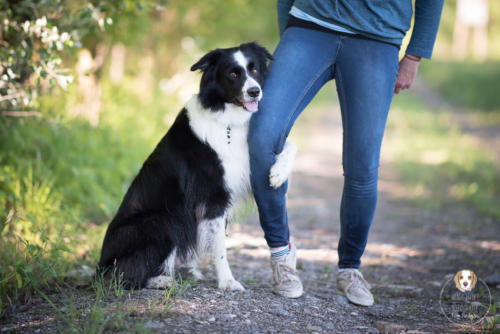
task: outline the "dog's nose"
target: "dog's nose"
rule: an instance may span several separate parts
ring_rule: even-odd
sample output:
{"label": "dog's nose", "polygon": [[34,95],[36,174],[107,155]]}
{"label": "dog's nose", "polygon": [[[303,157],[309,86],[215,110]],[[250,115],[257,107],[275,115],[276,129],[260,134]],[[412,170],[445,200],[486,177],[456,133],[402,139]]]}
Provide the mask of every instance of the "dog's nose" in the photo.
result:
{"label": "dog's nose", "polygon": [[463,285],[466,287],[468,284],[468,282],[466,281],[462,283],[464,284]]}
{"label": "dog's nose", "polygon": [[260,93],[260,88],[258,87],[252,87],[248,89],[247,92],[250,97],[257,97]]}

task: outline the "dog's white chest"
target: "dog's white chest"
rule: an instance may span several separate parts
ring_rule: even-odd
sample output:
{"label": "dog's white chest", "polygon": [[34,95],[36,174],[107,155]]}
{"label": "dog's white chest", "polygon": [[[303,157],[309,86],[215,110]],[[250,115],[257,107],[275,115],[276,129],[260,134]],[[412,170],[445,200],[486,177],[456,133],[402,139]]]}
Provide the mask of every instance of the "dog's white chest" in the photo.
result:
{"label": "dog's white chest", "polygon": [[247,139],[250,113],[239,110],[235,110],[228,106],[224,112],[214,113],[203,109],[195,97],[188,102],[187,107],[190,120],[190,124],[194,132],[200,139],[208,144],[217,154],[222,164],[224,171],[224,181],[227,189],[231,194],[232,199],[236,200],[250,192],[250,178],[249,157]]}
{"label": "dog's white chest", "polygon": [[250,176],[249,159],[247,139],[248,127],[230,128],[228,132],[226,128],[224,144],[219,145],[219,139],[216,143],[210,144],[218,154],[224,169],[224,179],[226,186],[232,195],[233,199],[236,199],[248,193],[250,188]]}

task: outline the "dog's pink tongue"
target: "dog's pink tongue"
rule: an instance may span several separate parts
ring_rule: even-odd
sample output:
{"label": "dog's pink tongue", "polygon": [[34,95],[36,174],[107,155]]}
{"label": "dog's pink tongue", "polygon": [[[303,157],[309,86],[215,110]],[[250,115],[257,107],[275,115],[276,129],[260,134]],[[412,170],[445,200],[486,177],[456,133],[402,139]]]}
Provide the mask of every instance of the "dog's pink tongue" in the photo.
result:
{"label": "dog's pink tongue", "polygon": [[251,112],[256,112],[258,109],[258,102],[256,101],[252,101],[250,102],[244,102],[243,104],[245,109]]}

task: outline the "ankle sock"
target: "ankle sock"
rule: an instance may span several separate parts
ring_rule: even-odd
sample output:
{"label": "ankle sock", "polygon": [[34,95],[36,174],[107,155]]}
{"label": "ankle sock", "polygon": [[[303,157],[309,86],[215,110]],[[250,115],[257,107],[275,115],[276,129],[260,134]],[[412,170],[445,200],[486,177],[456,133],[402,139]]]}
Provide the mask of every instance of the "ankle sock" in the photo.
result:
{"label": "ankle sock", "polygon": [[340,274],[346,269],[342,268],[339,268],[338,270],[338,274]]}
{"label": "ankle sock", "polygon": [[273,258],[275,258],[287,255],[290,253],[291,246],[289,243],[288,245],[280,247],[272,248],[270,248],[271,256]]}

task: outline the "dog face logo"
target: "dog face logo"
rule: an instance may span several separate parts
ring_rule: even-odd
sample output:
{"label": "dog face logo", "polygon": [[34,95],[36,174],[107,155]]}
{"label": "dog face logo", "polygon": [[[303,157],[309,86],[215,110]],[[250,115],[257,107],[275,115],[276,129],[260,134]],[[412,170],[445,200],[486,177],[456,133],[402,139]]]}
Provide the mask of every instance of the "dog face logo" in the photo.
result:
{"label": "dog face logo", "polygon": [[475,286],[477,282],[477,277],[475,273],[470,270],[459,270],[454,277],[454,279],[455,285],[458,290],[462,292],[471,291]]}

